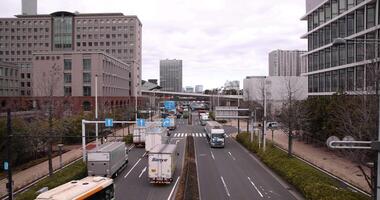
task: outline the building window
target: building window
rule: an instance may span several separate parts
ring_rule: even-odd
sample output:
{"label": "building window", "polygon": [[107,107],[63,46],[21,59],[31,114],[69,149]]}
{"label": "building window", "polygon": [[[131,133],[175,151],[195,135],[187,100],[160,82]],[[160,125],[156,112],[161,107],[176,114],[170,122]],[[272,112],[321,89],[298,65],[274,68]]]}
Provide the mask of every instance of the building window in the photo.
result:
{"label": "building window", "polygon": [[312,76],[308,76],[308,92],[311,93],[312,91]]}
{"label": "building window", "polygon": [[91,71],[91,59],[83,59],[83,71]]}
{"label": "building window", "polygon": [[69,86],[65,86],[64,89],[64,96],[72,96],[72,88]]}
{"label": "building window", "polygon": [[318,53],[320,54],[319,57],[319,69],[324,69],[325,67],[324,68],[325,60],[324,62],[325,56],[324,50],[322,50]]}
{"label": "building window", "polygon": [[339,14],[340,14],[346,11],[347,7],[347,0],[339,0]]}
{"label": "building window", "polygon": [[338,79],[339,81],[338,76],[338,71],[332,71],[331,80],[331,90],[332,92],[336,92],[338,88]]}
{"label": "building window", "polygon": [[344,17],[340,19],[339,19],[338,23],[339,27],[339,37],[344,38],[346,35],[346,22]]}
{"label": "building window", "polygon": [[348,16],[347,14],[347,36],[349,36],[353,34],[354,34],[355,30],[354,32],[354,16],[353,14],[349,14]]}
{"label": "building window", "polygon": [[325,19],[326,22],[331,19],[331,6],[329,2],[328,1],[325,5],[325,13],[326,21]]}
{"label": "building window", "polygon": [[332,15],[332,18],[336,17],[337,15],[338,17],[338,1],[336,0],[331,0]]}
{"label": "building window", "polygon": [[346,64],[346,50],[345,45],[340,45],[339,48],[339,65],[343,65]]}
{"label": "building window", "polygon": [[338,54],[339,56],[338,52],[338,48],[333,46],[332,48],[331,46],[331,66],[334,67],[338,65]]}
{"label": "building window", "polygon": [[64,83],[71,83],[72,81],[72,77],[71,73],[64,73]]}
{"label": "building window", "polygon": [[327,25],[325,28],[324,32],[325,36],[324,38],[325,40],[325,44],[329,44],[331,41],[331,36],[330,25]]}
{"label": "building window", "polygon": [[353,8],[355,6],[354,1],[356,0],[347,0],[347,9]]}
{"label": "building window", "polygon": [[333,22],[332,24],[331,22],[331,41],[332,41],[338,37],[338,26],[337,22]]}
{"label": "building window", "polygon": [[326,48],[325,51],[325,68],[330,68],[331,66],[331,55],[330,48]]}
{"label": "building window", "polygon": [[358,9],[356,12],[356,33],[360,32],[360,31],[364,30],[364,9]]}
{"label": "building window", "polygon": [[347,61],[348,65],[349,63],[353,63],[354,61],[354,44],[347,44]]}
{"label": "building window", "polygon": [[83,83],[91,83],[91,73],[83,73]]}
{"label": "building window", "polygon": [[325,92],[325,75],[326,74],[323,73],[319,74],[319,92]]}
{"label": "building window", "polygon": [[323,7],[319,9],[319,18],[320,24],[323,24],[325,21],[325,15]]}
{"label": "building window", "polygon": [[366,18],[367,16],[366,20],[367,24],[366,22],[366,27],[367,29],[372,27],[375,26],[375,21],[376,17],[375,10],[375,4],[368,4],[367,7]]}
{"label": "building window", "polygon": [[330,87],[331,83],[330,85],[331,81],[331,77],[330,72],[326,72],[325,81],[325,90],[326,92],[330,92],[331,91]]}
{"label": "building window", "polygon": [[[364,44],[359,42],[355,44],[356,46],[356,62],[363,61],[364,59]],[[364,38],[358,38],[358,40],[364,40]]]}
{"label": "building window", "polygon": [[347,81],[346,73],[346,69],[342,69],[340,70],[339,71],[339,90],[342,91],[346,91],[346,79]]}
{"label": "building window", "polygon": [[64,59],[64,70],[71,70],[72,68],[72,63],[71,59]]}
{"label": "building window", "polygon": [[83,96],[91,96],[91,87],[89,86],[83,86]]}
{"label": "building window", "polygon": [[356,90],[363,90],[364,84],[364,68],[363,66],[359,66],[357,67],[356,68]]}
{"label": "building window", "polygon": [[[367,59],[371,59],[375,58],[376,52],[374,51],[376,51],[374,42],[370,42],[366,43],[366,57]],[[370,41],[371,41],[375,40],[376,36],[376,32],[371,32],[366,35],[366,39]]]}
{"label": "building window", "polygon": [[349,91],[353,91],[354,89],[354,68],[348,68],[347,71],[347,90]]}
{"label": "building window", "polygon": [[91,111],[91,103],[87,101],[84,101],[82,105],[83,105],[83,111]]}
{"label": "building window", "polygon": [[319,75],[318,74],[314,74],[316,75],[313,75],[313,92],[318,92],[318,88],[319,84],[318,83],[319,79]]}

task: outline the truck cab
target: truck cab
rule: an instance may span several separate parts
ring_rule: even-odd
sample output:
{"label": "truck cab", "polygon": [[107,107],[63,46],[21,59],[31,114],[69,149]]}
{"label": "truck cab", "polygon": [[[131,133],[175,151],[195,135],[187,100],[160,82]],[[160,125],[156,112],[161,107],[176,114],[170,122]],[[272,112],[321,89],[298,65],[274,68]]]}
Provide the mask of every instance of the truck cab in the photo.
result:
{"label": "truck cab", "polygon": [[225,142],[225,132],[222,125],[215,121],[208,121],[205,128],[206,132],[207,138],[211,147],[219,147],[224,148]]}

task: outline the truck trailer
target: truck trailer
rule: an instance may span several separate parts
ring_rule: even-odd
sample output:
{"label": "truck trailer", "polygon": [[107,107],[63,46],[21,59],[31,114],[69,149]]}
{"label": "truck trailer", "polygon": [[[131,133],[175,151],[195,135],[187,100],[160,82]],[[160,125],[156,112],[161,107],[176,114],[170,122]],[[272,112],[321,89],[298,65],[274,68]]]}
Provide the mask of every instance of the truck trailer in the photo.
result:
{"label": "truck trailer", "polygon": [[170,184],[173,180],[174,173],[176,168],[177,159],[178,155],[177,150],[177,145],[175,144],[159,144],[161,145],[157,145],[152,149],[151,150],[148,155],[148,176],[150,183],[155,183]]}
{"label": "truck trailer", "polygon": [[145,150],[148,152],[156,146],[158,145],[167,143],[167,129],[162,127],[154,127],[152,128],[147,128],[147,130],[145,140]]}
{"label": "truck trailer", "polygon": [[144,127],[138,127],[133,130],[133,143],[137,146],[143,146],[145,145],[146,135],[146,129],[148,128]]}
{"label": "truck trailer", "polygon": [[128,162],[127,148],[124,142],[112,142],[110,143],[106,143],[97,147],[97,148],[88,151],[87,156],[87,162],[88,176],[92,176],[115,177],[124,169]]}

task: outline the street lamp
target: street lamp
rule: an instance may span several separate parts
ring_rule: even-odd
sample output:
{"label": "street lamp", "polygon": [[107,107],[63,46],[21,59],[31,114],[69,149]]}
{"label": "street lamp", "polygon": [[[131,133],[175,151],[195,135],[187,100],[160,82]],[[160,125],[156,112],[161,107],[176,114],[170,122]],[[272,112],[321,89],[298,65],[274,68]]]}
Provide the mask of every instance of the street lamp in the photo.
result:
{"label": "street lamp", "polygon": [[[376,183],[377,183],[375,191],[375,196],[377,200],[380,200],[380,178],[379,174],[380,170],[380,119],[380,94],[378,93],[377,92],[378,98],[378,108],[379,106],[378,113],[378,136],[377,141],[329,141],[328,144],[331,148],[348,149],[369,149],[377,151],[377,166],[375,175],[376,177]],[[380,45],[380,40],[378,39],[353,39],[337,38],[335,39],[334,39],[332,44],[333,46],[347,44],[345,43],[363,44],[367,43],[376,44]],[[378,84],[378,82],[375,83]]]}
{"label": "street lamp", "polygon": [[[98,121],[98,76],[96,73],[95,78],[95,120]],[[96,140],[96,147],[98,147],[98,123],[95,124]]]}

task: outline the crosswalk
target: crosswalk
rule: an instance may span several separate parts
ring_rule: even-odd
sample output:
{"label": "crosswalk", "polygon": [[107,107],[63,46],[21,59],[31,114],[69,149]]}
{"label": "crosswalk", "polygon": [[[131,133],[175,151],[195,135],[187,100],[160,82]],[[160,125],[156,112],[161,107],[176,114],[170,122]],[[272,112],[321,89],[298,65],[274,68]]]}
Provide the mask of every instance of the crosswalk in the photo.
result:
{"label": "crosswalk", "polygon": [[[172,137],[176,138],[180,138],[189,136],[198,137],[206,137],[206,133],[174,133],[173,132]],[[229,137],[227,134],[226,137]]]}

